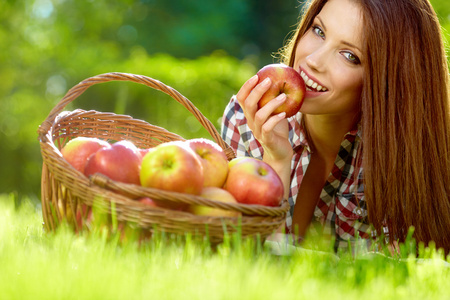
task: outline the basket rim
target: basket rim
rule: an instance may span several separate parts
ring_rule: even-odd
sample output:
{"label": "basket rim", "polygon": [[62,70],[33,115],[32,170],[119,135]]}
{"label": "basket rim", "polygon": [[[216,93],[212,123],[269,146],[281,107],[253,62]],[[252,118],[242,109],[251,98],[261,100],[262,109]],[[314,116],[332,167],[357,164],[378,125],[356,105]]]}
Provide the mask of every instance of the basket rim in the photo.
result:
{"label": "basket rim", "polygon": [[258,204],[230,203],[217,201],[215,200],[206,198],[199,195],[193,195],[182,193],[163,190],[124,183],[113,180],[102,174],[98,173],[90,176],[89,179],[91,183],[99,186],[108,190],[116,190],[128,196],[135,197],[149,197],[156,200],[171,198],[176,199],[177,202],[185,204],[206,206],[210,207],[236,211],[240,212],[248,216],[252,215],[255,216],[274,216],[272,217],[283,215],[289,207],[289,202],[285,199],[282,200],[279,206],[266,206]]}

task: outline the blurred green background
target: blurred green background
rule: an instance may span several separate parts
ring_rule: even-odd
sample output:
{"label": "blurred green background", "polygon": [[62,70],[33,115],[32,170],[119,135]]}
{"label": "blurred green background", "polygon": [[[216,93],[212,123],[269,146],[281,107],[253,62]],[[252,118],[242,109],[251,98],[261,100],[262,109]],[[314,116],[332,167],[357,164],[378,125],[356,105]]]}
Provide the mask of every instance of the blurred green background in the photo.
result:
{"label": "blurred green background", "polygon": [[[288,35],[295,27],[302,2],[296,0],[280,1],[240,0],[217,1],[205,0],[186,1],[178,0],[118,0],[114,1],[98,0],[0,0],[0,158],[0,193],[15,193],[18,197],[27,196],[38,202],[40,195],[40,176],[42,160],[36,131],[50,111],[71,87],[86,78],[106,72],[125,72],[149,76],[173,87],[189,99],[219,128],[223,108],[240,86],[262,66],[275,61],[272,54],[282,47]],[[188,138],[210,136],[189,113],[167,95],[134,83],[112,82],[92,87],[68,106],[67,110],[78,108],[127,114],[165,128]],[[439,15],[448,41],[450,29],[450,5],[447,0],[433,0],[432,3]]]}

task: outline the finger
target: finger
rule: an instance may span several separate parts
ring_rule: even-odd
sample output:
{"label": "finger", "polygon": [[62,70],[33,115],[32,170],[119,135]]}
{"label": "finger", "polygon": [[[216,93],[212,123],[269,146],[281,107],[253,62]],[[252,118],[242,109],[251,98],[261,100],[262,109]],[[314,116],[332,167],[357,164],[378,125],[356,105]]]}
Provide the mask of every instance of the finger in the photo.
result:
{"label": "finger", "polygon": [[275,128],[280,122],[284,120],[286,116],[286,112],[281,112],[283,113],[280,113],[270,117],[264,124],[261,128],[261,131],[262,139],[269,143],[271,142],[273,134],[272,134]]}
{"label": "finger", "polygon": [[[252,128],[251,129],[253,132],[255,137],[264,141],[264,138],[261,133],[263,127],[272,115],[274,115],[274,110],[284,103],[286,99],[286,95],[283,93],[278,96],[272,100],[263,107],[258,110],[255,114],[253,121],[251,123]],[[285,118],[285,113],[284,116]]]}
{"label": "finger", "polygon": [[264,106],[257,111],[255,115],[255,123],[257,124],[261,124],[261,125],[266,122],[268,118],[272,115],[274,115],[274,111],[286,101],[286,94],[282,93],[272,100],[270,101]]}
{"label": "finger", "polygon": [[238,101],[242,108],[243,103],[250,93],[257,83],[258,81],[258,77],[259,76],[255,75],[254,76],[247,80],[240,89],[236,95],[236,97]]}
{"label": "finger", "polygon": [[258,103],[265,92],[269,89],[271,85],[271,81],[270,78],[268,78],[256,85],[254,89],[253,89],[245,100],[245,102],[241,104],[242,109],[243,108],[246,118],[251,122],[253,122],[254,117],[258,109]]}

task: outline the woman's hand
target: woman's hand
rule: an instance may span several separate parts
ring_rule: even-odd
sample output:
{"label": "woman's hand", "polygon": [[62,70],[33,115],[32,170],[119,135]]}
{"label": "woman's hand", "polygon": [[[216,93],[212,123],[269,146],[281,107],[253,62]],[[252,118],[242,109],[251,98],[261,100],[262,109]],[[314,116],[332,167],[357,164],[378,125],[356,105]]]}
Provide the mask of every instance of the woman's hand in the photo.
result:
{"label": "woman's hand", "polygon": [[269,89],[271,82],[269,78],[258,84],[258,77],[256,74],[246,82],[241,88],[236,96],[237,100],[242,108],[245,116],[247,120],[247,124],[252,131],[254,136],[260,143],[264,150],[263,160],[270,165],[279,174],[284,186],[284,198],[289,198],[290,185],[291,162],[293,154],[293,150],[289,140],[289,129],[285,112],[271,116],[272,112],[286,100],[286,96],[284,93],[279,95],[264,106],[258,110],[258,103],[264,93]]}
{"label": "woman's hand", "polygon": [[259,110],[258,103],[265,92],[269,89],[271,82],[269,78],[258,84],[258,76],[256,75],[243,84],[236,97],[244,112],[249,127],[252,131],[254,136],[260,143],[264,149],[264,160],[277,163],[290,161],[293,153],[292,147],[288,139],[289,135],[288,122],[284,113],[277,114],[272,116],[273,111],[282,104],[287,99],[284,93],[279,95]]}

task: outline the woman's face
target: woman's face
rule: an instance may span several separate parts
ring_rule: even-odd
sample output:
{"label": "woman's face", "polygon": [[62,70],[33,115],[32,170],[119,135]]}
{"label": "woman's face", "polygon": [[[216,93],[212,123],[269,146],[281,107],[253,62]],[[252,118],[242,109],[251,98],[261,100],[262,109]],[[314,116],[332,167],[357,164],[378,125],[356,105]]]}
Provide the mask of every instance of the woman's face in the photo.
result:
{"label": "woman's face", "polygon": [[360,6],[351,0],[329,0],[315,18],[311,27],[299,41],[296,47],[295,53],[294,68],[301,74],[307,85],[307,90],[301,112],[307,114],[324,114],[341,116],[347,114],[353,115],[358,113],[363,79],[363,64],[361,34],[362,22]]}

